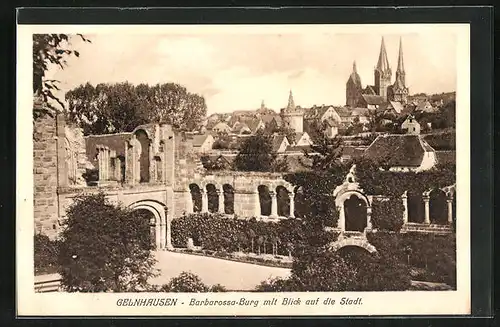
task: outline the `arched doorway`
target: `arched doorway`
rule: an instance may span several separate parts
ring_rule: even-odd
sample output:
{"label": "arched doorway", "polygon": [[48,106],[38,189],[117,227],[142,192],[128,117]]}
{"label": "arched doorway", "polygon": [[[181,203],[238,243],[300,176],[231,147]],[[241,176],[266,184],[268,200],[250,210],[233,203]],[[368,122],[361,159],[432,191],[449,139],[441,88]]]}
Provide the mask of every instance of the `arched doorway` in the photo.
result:
{"label": "arched doorway", "polygon": [[366,202],[353,193],[349,198],[344,201],[345,225],[345,231],[356,231],[363,232],[367,225],[367,209]]}
{"label": "arched doorway", "polygon": [[229,184],[224,184],[223,186],[224,206],[224,210],[225,214],[234,214],[234,191],[233,187]]}
{"label": "arched doorway", "polygon": [[133,214],[140,216],[142,221],[144,221],[144,226],[136,226],[140,228],[142,227],[146,228],[149,227],[149,232],[144,238],[139,240],[140,244],[145,248],[155,250],[157,247],[156,240],[157,224],[155,215],[148,209],[138,208],[133,211]]}
{"label": "arched doorway", "polygon": [[271,214],[271,198],[270,194],[269,189],[268,187],[264,185],[259,185],[261,186],[258,186],[259,199],[261,212],[260,211],[261,216],[270,216]]}
{"label": "arched doorway", "polygon": [[429,215],[431,223],[444,225],[447,224],[448,218],[447,196],[445,192],[439,189],[435,189],[429,193]]}
{"label": "arched doorway", "polygon": [[411,190],[407,192],[408,221],[408,222],[417,223],[423,223],[425,219],[425,209],[422,194],[418,192],[412,191]]}
{"label": "arched doorway", "polygon": [[189,185],[189,187],[191,194],[193,206],[193,212],[201,212],[202,208],[202,196],[200,187],[197,184],[193,183]]}
{"label": "arched doorway", "polygon": [[277,186],[276,190],[277,202],[277,208],[278,216],[283,217],[289,217],[290,215],[290,198],[288,190],[283,186],[279,185],[281,186]]}
{"label": "arched doorway", "polygon": [[144,130],[140,129],[135,132],[135,136],[141,145],[141,152],[139,161],[140,163],[140,183],[146,183],[150,181],[150,140],[147,134]]}

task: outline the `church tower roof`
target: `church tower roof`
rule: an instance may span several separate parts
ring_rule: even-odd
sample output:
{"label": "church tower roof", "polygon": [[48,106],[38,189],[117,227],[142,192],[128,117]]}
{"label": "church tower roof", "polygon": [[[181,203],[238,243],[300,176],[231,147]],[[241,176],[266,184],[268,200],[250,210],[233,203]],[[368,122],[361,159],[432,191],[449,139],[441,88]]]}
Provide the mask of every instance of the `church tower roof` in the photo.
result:
{"label": "church tower roof", "polygon": [[400,37],[399,48],[398,62],[397,71],[399,72],[403,72],[405,71],[404,66],[403,55],[402,40]]}
{"label": "church tower roof", "polygon": [[382,37],[380,52],[376,69],[382,72],[384,72],[390,69],[389,64],[388,58],[385,46],[384,38]]}
{"label": "church tower roof", "polygon": [[288,104],[286,110],[289,111],[294,111],[295,109],[295,105],[293,97],[292,90],[290,90],[289,95]]}
{"label": "church tower roof", "polygon": [[361,88],[361,79],[358,73],[357,72],[356,61],[354,61],[353,64],[353,69],[351,74],[349,77],[349,81],[350,79],[353,83]]}

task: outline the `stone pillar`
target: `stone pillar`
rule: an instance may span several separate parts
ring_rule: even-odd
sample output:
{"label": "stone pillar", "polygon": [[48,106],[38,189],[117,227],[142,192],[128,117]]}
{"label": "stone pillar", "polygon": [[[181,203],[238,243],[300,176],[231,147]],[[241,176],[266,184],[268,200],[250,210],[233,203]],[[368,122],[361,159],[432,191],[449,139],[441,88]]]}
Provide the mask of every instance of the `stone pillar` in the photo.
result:
{"label": "stone pillar", "polygon": [[430,218],[429,201],[430,199],[428,195],[424,195],[423,197],[425,213],[424,223],[426,224],[430,224]]}
{"label": "stone pillar", "polygon": [[345,217],[344,206],[342,205],[338,207],[339,215],[337,226],[342,232],[345,231]]}
{"label": "stone pillar", "polygon": [[448,224],[450,224],[450,226],[453,222],[453,208],[452,204],[453,198],[451,198],[451,197],[447,199],[447,211],[448,215],[447,216]]}
{"label": "stone pillar", "polygon": [[218,200],[218,212],[222,214],[226,213],[225,212],[224,203],[224,192],[221,186],[221,189],[217,190]]}
{"label": "stone pillar", "polygon": [[290,206],[290,210],[289,217],[291,218],[295,218],[294,211],[295,211],[295,207],[294,198],[295,194],[292,192],[289,193]]}
{"label": "stone pillar", "polygon": [[106,146],[103,149],[103,178],[104,176],[103,180],[108,180],[109,161],[109,152]]}
{"label": "stone pillar", "polygon": [[202,201],[202,207],[201,212],[203,213],[207,213],[208,211],[208,196],[207,192],[205,188],[204,188],[199,191],[201,191]]}
{"label": "stone pillar", "polygon": [[278,217],[277,202],[277,195],[275,191],[270,191],[269,193],[271,197],[271,212],[270,217]]}
{"label": "stone pillar", "polygon": [[163,234],[161,239],[162,249],[173,249],[173,247],[171,243],[171,233],[170,222],[169,211],[167,206],[165,206],[164,209],[165,221],[162,225],[161,229]]}
{"label": "stone pillar", "polygon": [[186,191],[185,192],[185,204],[186,208],[185,212],[189,214],[194,212],[194,205],[191,192],[189,189]]}
{"label": "stone pillar", "polygon": [[255,215],[256,217],[260,217],[261,215],[260,196],[258,191],[257,191],[253,194],[255,194]]}
{"label": "stone pillar", "polygon": [[372,225],[371,216],[372,210],[371,206],[368,206],[367,209],[367,223],[366,230],[370,230],[372,229]]}
{"label": "stone pillar", "polygon": [[403,222],[404,224],[408,223],[408,215],[409,217],[408,210],[408,199],[406,191],[404,194],[403,192],[402,199],[404,208],[403,217]]}
{"label": "stone pillar", "polygon": [[104,180],[103,175],[103,160],[102,149],[99,147],[97,147],[97,151],[98,167],[98,177],[99,181],[103,181]]}

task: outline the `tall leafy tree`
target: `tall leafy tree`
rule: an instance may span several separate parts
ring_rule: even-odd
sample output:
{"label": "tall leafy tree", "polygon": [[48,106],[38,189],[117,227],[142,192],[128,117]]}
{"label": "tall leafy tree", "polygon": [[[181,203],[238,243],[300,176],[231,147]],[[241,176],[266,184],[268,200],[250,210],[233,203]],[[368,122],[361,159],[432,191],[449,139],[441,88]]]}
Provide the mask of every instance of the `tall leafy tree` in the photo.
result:
{"label": "tall leafy tree", "polygon": [[197,128],[206,114],[206,103],[202,96],[188,92],[186,88],[178,84],[173,83],[159,84],[154,85],[142,84],[135,86],[127,82],[111,84],[105,83],[94,86],[88,83],[77,87],[66,94],[66,99],[69,104],[68,112],[69,118],[83,128],[85,134],[100,134],[132,131],[138,125],[151,122],[168,123],[181,130],[190,131]]}
{"label": "tall leafy tree", "polygon": [[[35,118],[43,114],[47,113],[51,115],[63,108],[64,104],[53,92],[60,89],[58,88],[59,81],[52,79],[45,79],[45,75],[52,64],[58,66],[63,70],[67,64],[66,58],[73,55],[79,57],[79,52],[71,48],[70,39],[76,36],[87,42],[92,42],[88,39],[80,34],[74,36],[65,34],[33,34],[33,93],[41,98],[45,105],[44,109],[36,108],[33,114]],[[51,100],[55,101],[60,107],[55,106]]]}
{"label": "tall leafy tree", "polygon": [[235,170],[248,171],[258,171],[267,172],[271,171],[278,155],[272,150],[272,139],[270,136],[260,133],[253,136],[247,137],[241,145],[240,150],[234,161]]}

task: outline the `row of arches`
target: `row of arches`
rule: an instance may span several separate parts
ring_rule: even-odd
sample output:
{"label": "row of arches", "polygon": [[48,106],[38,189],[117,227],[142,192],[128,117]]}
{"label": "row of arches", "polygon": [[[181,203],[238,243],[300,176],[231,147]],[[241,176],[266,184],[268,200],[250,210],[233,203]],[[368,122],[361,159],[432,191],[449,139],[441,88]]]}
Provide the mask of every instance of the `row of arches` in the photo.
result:
{"label": "row of arches", "polygon": [[[303,192],[299,189],[294,192],[288,190],[284,185],[279,185],[274,188],[264,185],[258,185],[255,193],[256,199],[252,200],[255,205],[254,216],[281,217],[303,217],[303,206],[299,205],[297,207],[296,203],[303,203]],[[230,214],[238,214],[235,210],[235,191],[232,185],[228,184],[223,184],[219,186],[209,183],[202,187],[195,183],[189,184],[190,199],[192,203],[192,212],[204,212]]]}
{"label": "row of arches", "polygon": [[406,207],[405,222],[416,223],[433,224],[444,225],[449,224],[453,221],[455,221],[456,213],[456,201],[454,196],[448,192],[448,194],[441,189],[434,189],[429,192],[422,193],[411,191],[405,192],[403,198]]}

